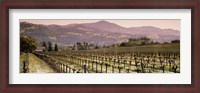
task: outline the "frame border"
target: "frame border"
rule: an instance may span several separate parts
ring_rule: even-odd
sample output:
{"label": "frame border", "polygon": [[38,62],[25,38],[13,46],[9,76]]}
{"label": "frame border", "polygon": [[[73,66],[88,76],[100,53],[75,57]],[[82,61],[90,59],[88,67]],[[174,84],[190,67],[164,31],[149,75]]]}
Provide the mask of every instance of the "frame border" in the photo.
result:
{"label": "frame border", "polygon": [[[199,45],[198,40],[199,30],[198,25],[199,27],[199,4],[198,0],[184,0],[182,1],[176,0],[170,1],[172,0],[161,1],[157,0],[157,1],[152,0],[146,1],[147,0],[142,0],[142,2],[136,0],[128,1],[123,1],[118,0],[114,1],[115,0],[109,1],[104,0],[102,1],[91,1],[93,0],[83,1],[77,0],[73,1],[69,0],[60,2],[56,2],[52,1],[48,2],[43,1],[38,3],[38,0],[32,1],[23,1],[21,0],[17,2],[11,1],[5,1],[1,2],[1,58],[1,62],[2,67],[1,76],[1,92],[9,93],[28,92],[33,93],[37,92],[42,93],[46,92],[50,93],[59,92],[96,92],[94,91],[103,92],[133,92],[148,93],[146,92],[155,93],[176,92],[195,93],[200,93],[199,76],[199,69],[198,64]],[[191,28],[192,34],[192,56],[191,54],[192,60],[192,77],[191,84],[167,84],[130,84],[93,84],[67,84],[63,85],[59,84],[36,84],[32,85],[28,84],[9,84],[9,79],[8,81],[9,75],[9,47],[9,9],[191,9],[192,11],[192,30]]]}

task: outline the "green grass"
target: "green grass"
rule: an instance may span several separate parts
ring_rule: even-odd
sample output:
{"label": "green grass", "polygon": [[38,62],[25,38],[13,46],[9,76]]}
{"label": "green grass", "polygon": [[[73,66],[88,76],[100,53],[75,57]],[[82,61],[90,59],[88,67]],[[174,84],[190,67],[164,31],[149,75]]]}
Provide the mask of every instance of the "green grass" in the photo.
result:
{"label": "green grass", "polygon": [[[55,73],[45,62],[33,54],[29,53],[29,73]],[[20,54],[20,73],[23,73],[23,62],[25,59],[25,54],[24,52],[21,56]]]}
{"label": "green grass", "polygon": [[25,53],[22,53],[20,56],[20,73],[23,73],[23,62],[25,59]]}
{"label": "green grass", "polygon": [[105,48],[97,49],[94,51],[109,51],[124,52],[128,52],[132,51],[139,52],[180,52],[180,43],[177,43],[173,44],[163,44],[149,45],[138,46],[128,47],[119,47]]}
{"label": "green grass", "polygon": [[[164,53],[175,53],[179,54],[180,52],[180,45],[179,43],[175,43],[173,44],[164,44],[148,45],[139,46],[125,47],[117,47],[107,48],[103,48],[92,50],[71,50],[65,51],[53,52],[47,52],[48,55],[48,53],[50,54],[52,58],[58,59],[60,61],[64,64],[69,64],[68,59],[69,58],[64,55],[73,55],[74,52],[77,57],[76,53],[77,54],[80,54],[85,55],[97,53],[101,55],[102,55],[102,52],[108,53],[108,56],[110,52],[113,56],[115,56],[115,52],[125,52],[127,53],[126,60],[128,60],[129,62],[130,57],[130,53],[133,52],[144,52],[159,53],[157,52]],[[156,64],[155,69],[153,73],[162,73],[162,70],[160,68],[160,62],[156,61]],[[169,70],[169,66],[165,66],[165,73],[172,73]],[[155,63],[152,60],[149,64],[149,67],[146,69],[150,69],[151,64]],[[126,69],[123,69],[120,71],[125,72],[126,72]],[[134,66],[132,66],[132,70],[137,68]],[[108,71],[111,72],[111,68],[112,67],[108,68]],[[157,54],[156,60],[159,60],[159,58]],[[178,62],[177,65],[180,66],[180,62]],[[83,58],[86,56],[79,56]],[[77,65],[77,67],[82,67],[78,65]],[[98,67],[98,70],[100,70],[100,67]],[[117,71],[117,67],[116,69],[115,73]],[[176,61],[179,61],[177,58]],[[120,65],[123,66],[123,64]],[[89,67],[90,69],[92,68],[90,67]],[[137,61],[139,61],[138,59]],[[95,63],[94,66],[95,67]],[[93,69],[95,70],[95,68]],[[70,54],[71,53],[73,54]],[[105,70],[104,71],[105,73]]]}

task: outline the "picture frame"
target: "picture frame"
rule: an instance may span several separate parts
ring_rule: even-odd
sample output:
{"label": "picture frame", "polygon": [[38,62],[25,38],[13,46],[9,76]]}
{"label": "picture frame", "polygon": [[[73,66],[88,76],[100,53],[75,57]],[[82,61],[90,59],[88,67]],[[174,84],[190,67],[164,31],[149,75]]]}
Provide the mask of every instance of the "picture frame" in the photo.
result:
{"label": "picture frame", "polygon": [[[153,93],[164,93],[168,92],[179,93],[185,92],[186,93],[200,93],[199,80],[199,57],[198,59],[199,53],[199,41],[198,43],[199,37],[199,0],[167,0],[163,1],[145,0],[140,1],[138,0],[123,0],[125,1],[119,0],[114,0],[108,1],[104,0],[98,1],[91,1],[93,0],[83,1],[79,0],[75,1],[70,0],[64,1],[52,1],[54,0],[48,2],[35,0],[31,1],[18,1],[11,0],[7,1],[2,1],[1,4],[1,92],[6,93],[14,93],[23,92],[28,93],[26,92],[33,93],[53,93],[57,92],[61,93],[72,92],[83,92],[87,93],[100,92],[126,92]],[[191,80],[191,84],[9,84],[9,59],[10,61],[9,54],[9,16],[9,9],[191,9],[192,13],[192,31],[192,46],[191,44],[192,49],[191,51],[192,55]]]}

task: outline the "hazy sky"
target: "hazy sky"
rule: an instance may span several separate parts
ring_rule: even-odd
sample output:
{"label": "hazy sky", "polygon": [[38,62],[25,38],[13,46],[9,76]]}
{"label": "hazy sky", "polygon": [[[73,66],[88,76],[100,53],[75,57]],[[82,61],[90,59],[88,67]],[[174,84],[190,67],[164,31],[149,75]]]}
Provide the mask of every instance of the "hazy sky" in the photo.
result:
{"label": "hazy sky", "polygon": [[[152,26],[157,27],[163,29],[170,29],[179,30],[180,32],[181,26],[180,21],[178,18],[177,20],[173,19],[157,20],[131,20],[133,19],[128,20],[124,20],[118,19],[120,20],[105,20],[103,21],[108,21],[119,25],[125,27],[133,27],[148,26]],[[46,20],[38,19],[26,19],[28,20],[22,19],[24,20],[20,20],[20,22],[28,22],[36,24],[41,24],[48,25],[52,24],[63,25],[71,24],[84,23],[91,23],[99,21],[102,21],[100,20],[87,19],[81,20],[72,19],[68,20],[60,19],[61,20],[55,19],[56,20],[50,19],[52,20],[44,19]]]}

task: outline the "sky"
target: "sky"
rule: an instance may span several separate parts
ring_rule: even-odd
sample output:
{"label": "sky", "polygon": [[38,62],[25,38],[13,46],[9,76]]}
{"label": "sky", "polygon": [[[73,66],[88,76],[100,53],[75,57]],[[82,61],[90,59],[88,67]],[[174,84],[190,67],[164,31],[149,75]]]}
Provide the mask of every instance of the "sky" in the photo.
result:
{"label": "sky", "polygon": [[[162,19],[155,19],[157,20],[153,19],[149,20],[143,19],[139,19],[137,20],[133,19],[127,20],[129,19],[123,20],[125,19],[109,20],[106,19],[106,20],[103,21],[106,21],[117,24],[124,27],[135,27],[148,26],[152,26],[157,27],[163,29],[172,29],[176,30],[181,31],[181,20],[177,19],[166,19],[160,20]],[[81,20],[77,19],[66,19],[68,20],[62,19],[54,19],[56,20],[52,19],[21,19],[20,22],[27,22],[37,24],[51,25],[52,24],[63,25],[74,24],[87,23],[91,23],[101,21],[103,20],[84,19]]]}

